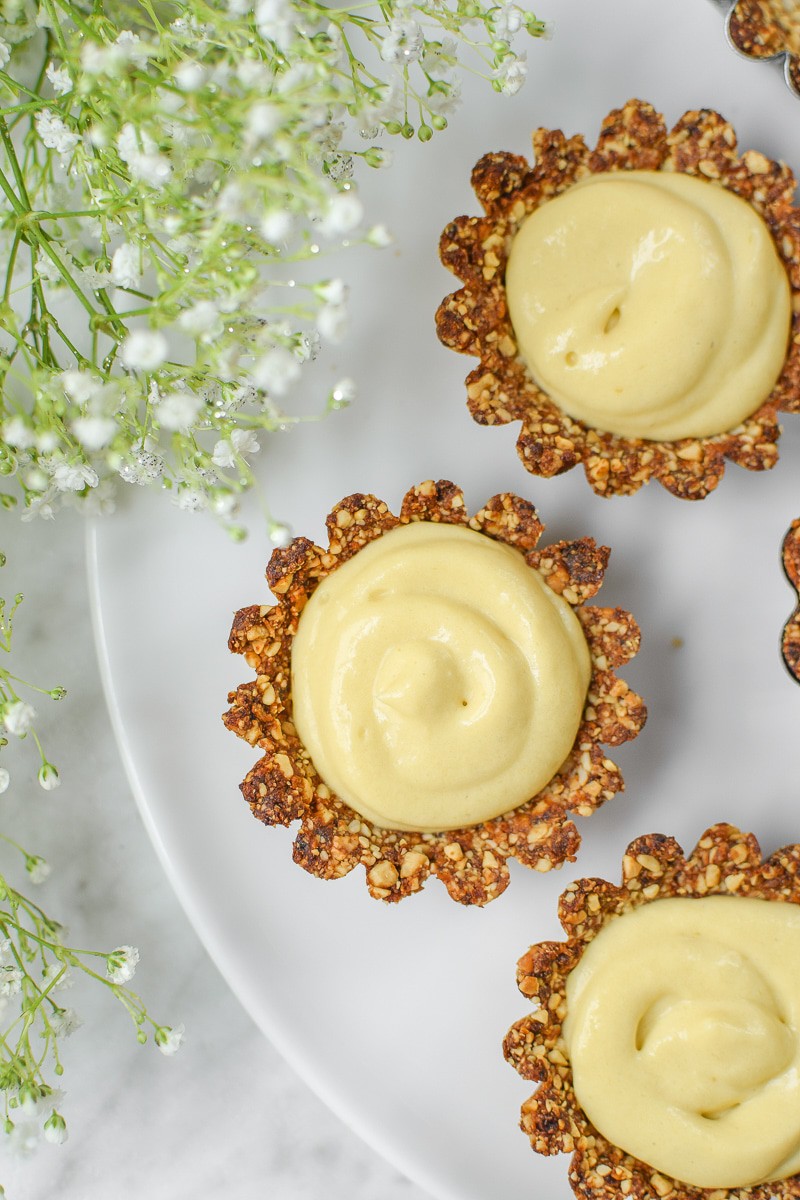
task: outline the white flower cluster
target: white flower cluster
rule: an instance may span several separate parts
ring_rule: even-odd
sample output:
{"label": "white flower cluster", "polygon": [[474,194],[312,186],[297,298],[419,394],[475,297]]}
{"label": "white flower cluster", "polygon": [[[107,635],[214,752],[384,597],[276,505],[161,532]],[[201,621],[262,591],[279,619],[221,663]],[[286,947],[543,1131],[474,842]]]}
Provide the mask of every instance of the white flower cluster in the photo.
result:
{"label": "white flower cluster", "polygon": [[[389,0],[384,6],[322,9],[310,0],[231,0],[219,10],[188,0],[170,25],[149,25],[145,8],[135,29],[115,23],[111,11],[99,5],[74,26],[58,8],[17,0],[0,39],[0,69],[15,73],[15,46],[43,24],[53,32],[41,51],[40,92],[26,105],[32,156],[11,166],[0,201],[10,211],[14,189],[26,178],[18,204],[38,215],[26,234],[34,269],[32,281],[9,221],[0,236],[8,268],[0,344],[7,380],[20,376],[31,402],[0,400],[0,473],[17,483],[27,516],[51,517],[65,503],[97,512],[113,507],[114,481],[165,487],[188,512],[210,509],[229,523],[235,519],[238,493],[250,483],[260,435],[292,423],[281,406],[299,382],[304,363],[347,336],[347,286],[339,279],[297,282],[280,265],[358,240],[382,248],[391,238],[382,224],[367,225],[357,186],[357,165],[388,166],[392,153],[375,141],[384,133],[429,140],[458,105],[460,58],[468,44],[495,89],[513,93],[525,77],[525,58],[511,47],[515,34],[543,29],[515,3],[474,0]],[[351,383],[327,396],[327,410],[341,407],[353,396]],[[84,313],[85,329],[76,331],[67,309]],[[350,61],[349,38],[360,38],[360,55]],[[346,144],[354,127],[369,145]],[[408,112],[420,113],[416,130]]]}
{"label": "white flower cluster", "polygon": [[130,945],[123,945],[111,952],[106,959],[106,973],[109,980],[114,984],[127,984],[133,977],[140,958],[138,949]]}

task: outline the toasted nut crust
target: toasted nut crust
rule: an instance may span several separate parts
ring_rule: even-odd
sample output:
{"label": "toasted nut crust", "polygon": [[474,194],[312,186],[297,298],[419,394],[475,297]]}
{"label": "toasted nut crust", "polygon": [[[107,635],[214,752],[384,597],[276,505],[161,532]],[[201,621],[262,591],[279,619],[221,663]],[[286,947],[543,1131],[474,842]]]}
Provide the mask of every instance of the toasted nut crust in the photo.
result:
{"label": "toasted nut crust", "polygon": [[607,1141],[591,1124],[575,1097],[567,1047],[561,1032],[566,1013],[566,980],[590,942],[605,924],[642,905],[661,898],[729,895],[800,904],[800,845],[787,846],[764,861],[756,838],[725,823],[708,828],[688,857],[674,839],[657,834],[643,836],[631,843],[623,859],[620,886],[601,879],[581,879],[569,885],[559,900],[559,917],[568,940],[535,944],[519,960],[516,973],[521,993],[534,1004],[533,1011],[511,1027],[504,1041],[505,1056],[523,1078],[540,1082],[538,1090],[521,1106],[521,1129],[528,1135],[533,1149],[542,1154],[570,1153],[569,1182],[579,1200],[665,1200],[799,1200],[800,1175],[749,1188],[702,1189],[669,1178]]}
{"label": "toasted nut crust", "polygon": [[784,55],[786,80],[791,89],[800,96],[800,23],[796,9],[793,13],[782,0],[737,0],[729,11],[727,21],[727,32],[732,42],[740,52],[754,59],[770,59]]}
{"label": "toasted nut crust", "polygon": [[[800,682],[800,602],[784,628],[782,640],[782,651],[785,664],[792,675]],[[800,598],[800,519],[796,519],[792,524],[784,539],[782,551],[784,567],[788,578]]]}
{"label": "toasted nut crust", "polygon": [[[531,504],[512,494],[495,495],[475,516],[468,515],[461,490],[448,481],[428,481],[407,492],[398,517],[373,495],[348,495],[328,516],[329,548],[323,549],[302,537],[272,554],[266,576],[278,603],[272,607],[254,605],[236,612],[229,640],[230,651],[242,654],[257,677],[230,693],[225,726],[263,753],[240,787],[255,816],[268,826],[301,822],[294,844],[294,861],[321,878],[343,877],[360,863],[366,868],[367,887],[373,897],[395,902],[419,890],[430,873],[440,877],[454,900],[482,906],[501,894],[509,883],[509,857],[542,872],[574,859],[581,838],[568,814],[588,815],[624,787],[620,772],[603,750],[637,736],[647,718],[644,702],[613,673],[638,651],[640,636],[637,624],[627,611],[588,605],[602,583],[609,551],[588,538],[536,548],[544,528]],[[589,647],[593,667],[588,696],[573,749],[564,765],[541,792],[513,811],[474,827],[437,833],[388,830],[373,825],[346,805],[321,780],[292,723],[291,648],[303,608],[320,581],[374,539],[397,526],[415,521],[457,523],[516,548],[549,585],[574,607]]]}
{"label": "toasted nut crust", "polygon": [[[800,211],[793,206],[795,181],[790,169],[752,150],[739,155],[733,128],[712,110],[687,111],[670,131],[650,104],[634,99],[605,117],[597,146],[591,151],[579,134],[568,139],[560,130],[537,129],[533,135],[534,163],[510,153],[487,153],[473,169],[472,183],[486,216],[457,218],[448,224],[440,239],[441,262],[463,282],[463,288],[445,297],[436,314],[437,335],[446,346],[481,360],[466,378],[468,408],[477,423],[488,425],[522,422],[516,450],[531,473],[549,478],[582,463],[590,485],[599,495],[632,494],[653,476],[678,498],[702,499],[720,483],[727,458],[750,470],[766,470],[777,462],[778,411],[800,412]],[[534,381],[520,355],[508,313],[504,282],[505,268],[513,236],[528,214],[591,173],[636,169],[678,171],[715,180],[750,203],[768,225],[791,285],[795,308],[784,369],[768,399],[735,430],[706,438],[689,438],[673,442],[628,438],[600,431],[568,417]]]}

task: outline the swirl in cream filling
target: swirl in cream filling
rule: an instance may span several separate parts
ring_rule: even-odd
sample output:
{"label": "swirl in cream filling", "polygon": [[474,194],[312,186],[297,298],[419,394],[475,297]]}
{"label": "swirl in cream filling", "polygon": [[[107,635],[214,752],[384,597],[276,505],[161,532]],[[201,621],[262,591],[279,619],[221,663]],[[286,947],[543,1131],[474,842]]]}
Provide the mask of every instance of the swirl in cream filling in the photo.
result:
{"label": "swirl in cream filling", "polygon": [[747,202],[715,182],[663,171],[618,171],[590,176],[535,210],[523,222],[512,243],[505,279],[509,312],[521,353],[534,378],[567,414],[595,428],[628,437],[671,440],[714,435],[733,429],[758,408],[772,390],[786,357],[791,319],[791,297],[788,279],[765,222]]}
{"label": "swirl in cream filling", "polygon": [[609,922],[595,937],[568,978],[564,1035],[568,1048],[576,1097],[592,1123],[606,1139],[653,1167],[688,1184],[709,1188],[741,1187],[788,1177],[800,1169],[800,906],[748,898],[713,896],[696,899],[676,898],[654,901]]}
{"label": "swirl in cream filling", "polygon": [[302,613],[292,651],[293,716],[299,734],[324,782],[354,809],[381,827],[434,831],[470,826],[510,810],[531,798],[553,777],[571,750],[581,718],[590,676],[590,655],[580,624],[568,603],[554,593],[518,551],[461,526],[421,522],[399,527],[377,538],[321,582]]}

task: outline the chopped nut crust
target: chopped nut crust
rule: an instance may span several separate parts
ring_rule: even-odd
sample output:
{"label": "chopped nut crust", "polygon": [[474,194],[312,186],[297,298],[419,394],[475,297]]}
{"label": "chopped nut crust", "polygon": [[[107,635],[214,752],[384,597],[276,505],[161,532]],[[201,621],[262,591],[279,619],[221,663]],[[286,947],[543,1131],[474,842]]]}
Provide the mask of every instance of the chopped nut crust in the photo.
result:
{"label": "chopped nut crust", "polygon": [[536,1151],[545,1155],[572,1153],[568,1180],[580,1200],[664,1200],[796,1200],[800,1195],[800,1175],[754,1187],[706,1190],[666,1177],[609,1142],[592,1126],[576,1099],[562,1026],[566,1015],[566,979],[589,943],[606,923],[639,906],[660,898],[733,895],[800,904],[800,845],[787,846],[764,861],[756,838],[725,823],[709,828],[688,857],[674,839],[658,834],[646,835],[630,844],[623,859],[620,886],[601,879],[582,879],[570,885],[559,899],[559,918],[568,938],[565,943],[547,942],[532,946],[518,962],[517,978],[520,990],[534,1005],[533,1012],[514,1024],[504,1040],[504,1055],[523,1078],[540,1082],[538,1090],[522,1105],[521,1126]]}
{"label": "chopped nut crust", "polygon": [[800,97],[800,13],[796,8],[792,12],[782,0],[737,0],[729,10],[726,25],[728,35],[733,45],[745,56],[755,59],[770,59],[785,57],[784,73],[789,87]]}
{"label": "chopped nut crust", "polygon": [[[472,183],[486,216],[457,218],[445,228],[440,241],[441,260],[465,285],[445,298],[436,314],[437,335],[446,346],[481,360],[466,378],[468,406],[476,422],[487,425],[522,422],[516,450],[530,472],[550,478],[582,462],[589,484],[600,495],[632,494],[653,476],[678,498],[702,499],[720,483],[727,458],[751,470],[769,469],[777,462],[778,411],[800,412],[800,211],[793,206],[795,181],[790,169],[751,150],[737,155],[735,131],[718,113],[708,110],[686,112],[670,132],[651,104],[635,99],[605,117],[596,149],[590,151],[580,134],[567,139],[561,131],[540,128],[533,133],[534,163],[511,153],[488,153],[473,168]],[[519,354],[507,307],[504,278],[511,242],[522,221],[536,208],[591,173],[637,169],[679,171],[716,180],[749,202],[769,227],[790,281],[794,304],[790,343],[783,371],[770,395],[752,416],[731,432],[670,442],[623,437],[597,430],[567,416],[535,382]]]}
{"label": "chopped nut crust", "polygon": [[[791,674],[800,682],[800,603],[783,630],[782,649],[784,661]],[[788,578],[800,597],[800,519],[796,519],[792,524],[784,539],[782,552],[784,567]]]}
{"label": "chopped nut crust", "polygon": [[[302,822],[294,843],[294,861],[321,878],[339,878],[363,863],[371,896],[393,902],[419,890],[431,872],[442,880],[452,898],[464,904],[484,905],[504,892],[510,879],[506,860],[512,857],[541,872],[574,860],[581,837],[568,814],[588,815],[624,787],[618,767],[604,754],[603,745],[616,746],[636,736],[647,718],[644,703],[613,673],[637,652],[641,635],[629,612],[587,605],[601,585],[610,551],[588,538],[536,548],[544,528],[531,504],[509,493],[495,496],[471,518],[467,513],[462,492],[449,481],[427,481],[406,493],[399,517],[374,495],[347,496],[327,517],[329,544],[327,551],[300,537],[272,554],[265,575],[278,604],[246,607],[235,614],[229,641],[230,651],[243,654],[257,677],[229,694],[230,710],[222,717],[227,727],[263,754],[240,786],[255,816],[269,826]],[[335,796],[319,777],[292,723],[291,648],[304,605],[322,579],[371,541],[395,527],[415,520],[460,524],[518,549],[530,566],[575,609],[591,653],[592,673],[585,707],[572,752],[560,770],[541,792],[513,811],[473,827],[434,833],[387,830],[373,825]]]}

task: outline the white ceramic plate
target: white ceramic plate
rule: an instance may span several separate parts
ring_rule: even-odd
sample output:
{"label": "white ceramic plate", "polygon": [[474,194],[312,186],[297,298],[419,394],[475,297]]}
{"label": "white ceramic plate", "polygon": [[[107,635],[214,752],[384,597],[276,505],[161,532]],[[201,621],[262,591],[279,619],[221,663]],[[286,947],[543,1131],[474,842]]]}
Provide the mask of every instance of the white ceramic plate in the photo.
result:
{"label": "white ceramic plate", "polygon": [[509,891],[483,911],[460,908],[433,879],[420,895],[390,908],[368,899],[361,870],[339,883],[322,883],[291,864],[291,834],[256,824],[237,789],[256,756],[220,724],[228,690],[250,674],[225,648],[232,612],[245,604],[271,602],[262,577],[269,546],[258,532],[245,546],[233,546],[210,520],[180,514],[160,495],[137,495],[113,520],[98,523],[88,538],[98,644],[120,746],[146,822],[181,900],[227,980],[263,1029],[325,1100],[380,1151],[440,1200],[528,1200],[531,1195],[567,1200],[567,1160],[538,1158],[517,1128],[519,1106],[531,1090],[503,1061],[499,1045],[508,1026],[528,1007],[515,988],[515,960],[534,941],[558,936],[555,898],[570,879],[586,873],[618,878],[620,858],[630,838],[653,830],[676,835],[688,848],[711,822],[729,819],[757,832],[765,849],[800,838],[795,749],[800,719],[800,692],[779,661],[779,633],[795,601],[780,568],[779,541],[799,509],[800,418],[788,418],[778,468],[762,476],[731,467],[717,492],[700,504],[680,503],[653,483],[632,499],[600,500],[577,470],[550,482],[527,476],[514,453],[517,428],[481,429],[467,416],[462,382],[471,362],[440,347],[432,330],[435,307],[456,282],[437,264],[438,233],[454,214],[478,211],[469,184],[470,167],[488,149],[528,152],[531,127],[548,124],[595,137],[602,115],[634,95],[650,99],[672,123],[687,107],[716,107],[735,123],[743,147],[754,146],[800,169],[800,111],[777,70],[747,62],[728,49],[719,12],[700,0],[542,0],[541,15],[556,19],[554,39],[528,45],[530,80],[517,98],[496,97],[486,86],[471,88],[448,134],[427,147],[399,145],[393,170],[371,175],[364,186],[371,217],[394,228],[397,246],[383,253],[358,249],[331,270],[347,269],[352,288],[353,328],[329,372],[358,378],[361,398],[349,411],[274,439],[261,456],[261,474],[272,508],[298,532],[321,539],[326,510],[349,491],[375,491],[396,507],[407,486],[431,476],[462,483],[472,508],[500,490],[515,490],[536,503],[552,537],[591,535],[613,547],[612,564],[598,602],[630,607],[644,630],[644,648],[623,674],[648,701],[651,719],[639,740],[614,755],[626,774],[627,792],[581,826],[585,842],[577,864],[545,877],[516,868]]}

